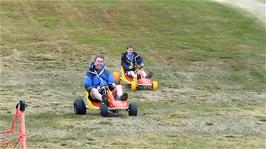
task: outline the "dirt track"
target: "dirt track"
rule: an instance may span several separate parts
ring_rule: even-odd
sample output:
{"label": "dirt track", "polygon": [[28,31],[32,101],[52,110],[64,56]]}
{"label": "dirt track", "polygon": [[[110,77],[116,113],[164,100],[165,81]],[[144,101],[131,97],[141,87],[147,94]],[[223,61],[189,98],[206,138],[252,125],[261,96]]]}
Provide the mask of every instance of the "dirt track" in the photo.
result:
{"label": "dirt track", "polygon": [[266,10],[266,3],[260,2],[256,0],[215,0],[215,1],[223,3],[232,5],[243,9],[249,12],[253,15],[255,16],[265,24],[266,24],[266,14],[265,16]]}

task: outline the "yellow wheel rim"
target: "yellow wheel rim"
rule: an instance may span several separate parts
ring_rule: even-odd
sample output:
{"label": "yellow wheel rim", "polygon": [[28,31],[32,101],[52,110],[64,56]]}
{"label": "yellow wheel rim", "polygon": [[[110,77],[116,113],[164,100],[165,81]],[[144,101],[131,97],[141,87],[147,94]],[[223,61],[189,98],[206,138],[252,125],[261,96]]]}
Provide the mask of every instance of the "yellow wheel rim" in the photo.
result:
{"label": "yellow wheel rim", "polygon": [[158,82],[157,81],[153,81],[152,84],[152,90],[157,90],[158,88]]}
{"label": "yellow wheel rim", "polygon": [[120,76],[118,72],[113,72],[113,76],[115,80],[116,84],[120,84]]}
{"label": "yellow wheel rim", "polygon": [[137,84],[136,81],[133,81],[131,84],[131,89],[132,91],[136,91]]}

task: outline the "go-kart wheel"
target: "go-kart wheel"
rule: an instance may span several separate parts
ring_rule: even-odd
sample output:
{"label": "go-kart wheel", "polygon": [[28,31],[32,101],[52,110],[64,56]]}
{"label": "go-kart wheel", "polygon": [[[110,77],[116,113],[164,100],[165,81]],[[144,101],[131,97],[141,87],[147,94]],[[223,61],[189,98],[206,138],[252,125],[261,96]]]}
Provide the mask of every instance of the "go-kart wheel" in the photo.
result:
{"label": "go-kart wheel", "polygon": [[85,104],[82,98],[79,98],[75,100],[74,105],[74,110],[75,114],[82,115],[86,114],[86,109]]}
{"label": "go-kart wheel", "polygon": [[154,90],[154,91],[158,89],[158,82],[157,81],[153,81],[152,84],[152,90]]}
{"label": "go-kart wheel", "polygon": [[108,116],[108,106],[106,104],[102,104],[100,108],[100,110],[101,116],[106,117]]}
{"label": "go-kart wheel", "polygon": [[131,85],[131,89],[132,91],[136,91],[137,86],[137,82],[136,81],[132,81]]}
{"label": "go-kart wheel", "polygon": [[129,106],[128,110],[130,110],[128,112],[129,116],[137,116],[137,105],[134,103],[130,103]]}
{"label": "go-kart wheel", "polygon": [[120,84],[120,74],[118,72],[114,72],[112,73],[115,80],[116,84]]}

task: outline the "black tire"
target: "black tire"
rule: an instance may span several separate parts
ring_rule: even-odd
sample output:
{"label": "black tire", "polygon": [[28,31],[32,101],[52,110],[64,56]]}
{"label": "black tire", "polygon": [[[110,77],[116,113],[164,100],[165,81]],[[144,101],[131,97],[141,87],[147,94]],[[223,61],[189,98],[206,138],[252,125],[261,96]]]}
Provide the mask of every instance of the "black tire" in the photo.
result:
{"label": "black tire", "polygon": [[74,105],[74,110],[75,114],[81,115],[85,115],[86,113],[86,107],[84,102],[82,98],[79,98],[75,100]]}
{"label": "black tire", "polygon": [[128,108],[129,112],[128,110],[129,116],[137,116],[137,105],[134,103],[130,103],[129,106],[129,110]]}
{"label": "black tire", "polygon": [[100,108],[100,110],[101,116],[106,117],[108,116],[108,106],[106,104],[102,104]]}

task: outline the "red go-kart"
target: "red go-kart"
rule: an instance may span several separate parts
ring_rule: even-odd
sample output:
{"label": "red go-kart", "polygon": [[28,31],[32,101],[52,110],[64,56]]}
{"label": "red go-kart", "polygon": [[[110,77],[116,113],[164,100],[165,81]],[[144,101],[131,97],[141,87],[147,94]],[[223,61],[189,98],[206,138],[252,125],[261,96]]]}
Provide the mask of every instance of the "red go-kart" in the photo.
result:
{"label": "red go-kart", "polygon": [[141,70],[142,66],[137,65],[136,67],[135,65],[135,71],[138,77],[137,80],[134,80],[132,77],[126,76],[124,68],[121,65],[121,78],[120,75],[118,72],[113,72],[113,75],[115,79],[117,84],[120,84],[120,80],[122,80],[127,83],[130,84],[131,84],[131,90],[136,92],[137,88],[142,88],[146,89],[147,88],[151,88],[153,90],[157,90],[158,88],[158,83],[157,81],[153,81],[149,78],[145,78]]}
{"label": "red go-kart", "polygon": [[106,117],[107,117],[110,112],[119,114],[118,113],[118,112],[123,110],[128,111],[129,116],[137,116],[137,105],[134,103],[132,103],[128,104],[128,100],[116,100],[114,95],[113,94],[110,90],[108,86],[109,85],[104,85],[100,86],[100,88],[101,91],[105,97],[107,101],[107,103],[103,103],[102,101],[94,100],[89,97],[89,94],[86,90],[85,95],[85,97],[76,99],[74,103],[74,110],[75,114],[83,115],[86,114],[86,109],[100,110],[100,112],[101,116]]}

